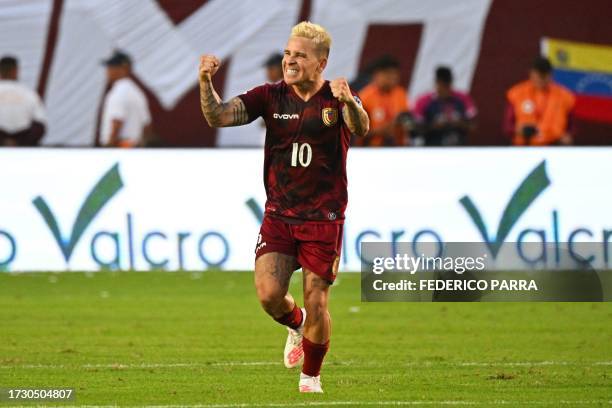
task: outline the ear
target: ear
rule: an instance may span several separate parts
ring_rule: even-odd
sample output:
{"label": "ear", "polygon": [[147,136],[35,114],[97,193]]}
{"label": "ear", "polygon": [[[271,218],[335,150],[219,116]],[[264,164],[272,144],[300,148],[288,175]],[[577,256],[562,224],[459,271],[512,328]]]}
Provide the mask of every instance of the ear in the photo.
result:
{"label": "ear", "polygon": [[324,57],[319,60],[319,64],[317,70],[320,73],[322,73],[326,66],[328,61],[326,57]]}

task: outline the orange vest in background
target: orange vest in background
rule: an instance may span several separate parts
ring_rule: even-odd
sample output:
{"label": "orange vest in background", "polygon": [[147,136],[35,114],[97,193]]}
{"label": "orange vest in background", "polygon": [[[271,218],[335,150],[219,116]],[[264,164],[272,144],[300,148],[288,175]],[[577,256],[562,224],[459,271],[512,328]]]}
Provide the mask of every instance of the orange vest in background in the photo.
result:
{"label": "orange vest in background", "polygon": [[512,87],[507,93],[507,99],[512,104],[515,115],[515,135],[513,139],[513,145],[524,145],[526,141],[520,131],[524,125],[529,125],[537,127],[538,133],[530,138],[529,145],[547,145],[555,143],[567,130],[568,122],[568,116],[575,105],[575,97],[569,90],[555,83],[550,83],[547,89],[543,90],[535,87],[531,81],[527,80]]}
{"label": "orange vest in background", "polygon": [[[408,110],[408,101],[406,89],[401,86],[397,86],[387,93],[382,93],[377,86],[373,84],[369,84],[359,92],[359,96],[362,102],[364,108],[368,114],[370,122],[370,129],[376,129],[392,121],[400,112],[404,112]],[[379,135],[366,138],[359,138],[356,145],[379,146],[384,146],[384,138]],[[399,125],[394,129],[395,139],[395,144],[401,146],[407,144],[403,136],[403,132]]]}

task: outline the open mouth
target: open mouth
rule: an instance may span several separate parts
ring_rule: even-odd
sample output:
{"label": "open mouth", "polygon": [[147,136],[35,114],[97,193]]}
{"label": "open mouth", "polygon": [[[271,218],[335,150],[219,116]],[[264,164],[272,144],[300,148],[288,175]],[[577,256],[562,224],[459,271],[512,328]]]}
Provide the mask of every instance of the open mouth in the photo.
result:
{"label": "open mouth", "polygon": [[299,71],[297,69],[291,68],[289,68],[285,71],[288,76],[297,76]]}

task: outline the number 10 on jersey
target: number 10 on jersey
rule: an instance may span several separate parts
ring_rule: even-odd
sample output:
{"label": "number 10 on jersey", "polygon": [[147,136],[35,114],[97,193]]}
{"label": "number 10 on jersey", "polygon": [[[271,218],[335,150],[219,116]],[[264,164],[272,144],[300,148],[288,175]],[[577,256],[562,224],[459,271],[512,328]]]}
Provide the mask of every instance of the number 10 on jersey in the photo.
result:
{"label": "number 10 on jersey", "polygon": [[301,167],[308,167],[311,162],[312,158],[312,150],[311,146],[307,143],[301,143],[294,142],[293,145],[291,159],[291,167],[298,167],[298,160]]}

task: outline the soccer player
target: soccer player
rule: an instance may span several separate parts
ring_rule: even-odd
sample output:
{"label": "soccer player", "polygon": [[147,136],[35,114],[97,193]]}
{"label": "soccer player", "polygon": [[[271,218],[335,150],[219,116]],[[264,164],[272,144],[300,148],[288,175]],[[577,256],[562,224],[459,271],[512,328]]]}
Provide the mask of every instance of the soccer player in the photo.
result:
{"label": "soccer player", "polygon": [[[344,78],[327,81],[321,75],[328,61],[331,39],[324,27],[308,22],[301,22],[293,28],[285,49],[282,63],[283,81],[257,87],[224,103],[214,90],[211,80],[221,62],[215,57],[207,54],[201,57],[199,76],[202,111],[209,125],[215,127],[244,125],[261,116],[266,121],[267,131],[265,144],[264,181],[267,197],[265,212],[255,251],[255,287],[263,309],[278,322],[288,327],[288,336],[284,354],[284,363],[289,368],[296,367],[303,361],[299,382],[299,392],[321,392],[320,371],[324,357],[329,347],[331,323],[328,307],[329,288],[337,274],[341,245],[344,214],[347,203],[346,157],[351,135],[364,136],[369,128],[368,116]],[[303,271],[304,308],[300,308],[288,290],[291,274],[300,267]]]}

